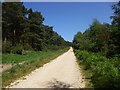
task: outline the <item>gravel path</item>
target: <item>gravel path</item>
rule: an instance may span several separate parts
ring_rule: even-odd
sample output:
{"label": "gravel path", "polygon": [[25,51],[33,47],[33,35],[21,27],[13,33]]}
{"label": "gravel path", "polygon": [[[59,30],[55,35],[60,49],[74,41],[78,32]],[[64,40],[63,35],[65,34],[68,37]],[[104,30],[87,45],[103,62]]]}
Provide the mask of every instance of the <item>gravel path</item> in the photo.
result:
{"label": "gravel path", "polygon": [[30,74],[24,77],[24,79],[18,80],[15,82],[11,84],[10,88],[54,88],[52,87],[57,88],[84,88],[85,86],[84,80],[81,78],[83,78],[82,74],[79,69],[79,66],[77,64],[76,59],[74,55],[73,50],[71,47],[67,52],[63,54],[49,63],[46,64],[42,67],[38,69],[37,69]]}

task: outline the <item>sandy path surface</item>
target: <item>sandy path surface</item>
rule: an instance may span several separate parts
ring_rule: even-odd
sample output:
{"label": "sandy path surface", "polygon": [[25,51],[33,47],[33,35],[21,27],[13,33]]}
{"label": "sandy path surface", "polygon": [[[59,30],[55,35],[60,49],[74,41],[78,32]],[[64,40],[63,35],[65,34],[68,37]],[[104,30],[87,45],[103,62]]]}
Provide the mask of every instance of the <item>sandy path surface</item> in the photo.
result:
{"label": "sandy path surface", "polygon": [[74,55],[73,50],[71,47],[67,52],[63,54],[49,63],[46,64],[42,67],[38,69],[37,69],[30,74],[26,76],[25,76],[23,80],[18,80],[15,82],[11,84],[10,88],[49,88],[53,87],[60,88],[58,87],[63,88],[84,88],[85,86],[84,80],[81,78],[83,78],[82,74],[79,69],[79,66],[77,65],[76,58]]}
{"label": "sandy path surface", "polygon": [[8,69],[12,68],[12,64],[0,64],[0,73]]}

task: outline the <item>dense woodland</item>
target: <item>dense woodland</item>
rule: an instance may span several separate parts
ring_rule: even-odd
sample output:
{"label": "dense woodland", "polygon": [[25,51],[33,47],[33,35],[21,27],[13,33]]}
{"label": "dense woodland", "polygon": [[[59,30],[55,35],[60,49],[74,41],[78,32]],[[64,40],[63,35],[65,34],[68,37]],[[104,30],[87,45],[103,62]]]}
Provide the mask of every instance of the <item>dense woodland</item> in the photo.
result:
{"label": "dense woodland", "polygon": [[66,42],[57,32],[53,31],[53,27],[52,26],[44,25],[43,22],[46,19],[42,16],[41,12],[35,11],[34,12],[31,8],[29,9],[28,9],[24,6],[22,2],[6,2],[2,3],[2,39],[3,43],[2,48],[3,53],[14,53],[21,54],[24,52],[22,51],[31,50],[39,51],[48,50],[55,50],[66,47],[69,43],[70,42]]}
{"label": "dense woodland", "polygon": [[86,70],[90,70],[92,75],[88,78],[90,78],[92,83],[93,83],[94,87],[114,87],[115,88],[119,87],[120,89],[120,2],[118,2],[118,3],[112,6],[112,10],[114,11],[114,15],[111,15],[110,17],[112,20],[111,24],[105,23],[100,23],[96,18],[87,30],[83,33],[79,32],[74,36],[73,45],[75,53],[78,59],[79,64],[81,65],[81,64],[85,66],[84,69]]}
{"label": "dense woodland", "polygon": [[110,16],[110,17],[112,20],[112,21],[111,25],[107,23],[105,23],[101,24],[97,19],[95,19],[88,29],[83,33],[79,32],[75,35],[73,42],[74,44],[74,48],[78,49],[85,50],[93,52],[100,52],[104,54],[106,56],[110,57],[116,54],[120,54],[120,2],[117,4],[112,6],[112,8],[114,11],[114,16]]}

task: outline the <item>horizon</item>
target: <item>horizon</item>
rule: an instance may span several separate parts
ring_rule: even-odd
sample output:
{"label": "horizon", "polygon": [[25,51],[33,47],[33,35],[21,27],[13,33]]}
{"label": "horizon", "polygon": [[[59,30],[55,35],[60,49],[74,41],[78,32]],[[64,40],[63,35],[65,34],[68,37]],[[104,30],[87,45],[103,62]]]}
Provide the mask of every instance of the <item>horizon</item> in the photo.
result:
{"label": "horizon", "polygon": [[23,3],[27,9],[31,8],[34,10],[32,11],[37,11],[41,12],[43,16],[45,19],[43,23],[43,24],[51,26],[53,26],[53,30],[63,37],[66,41],[72,42],[73,39],[75,34],[80,31],[81,32],[83,33],[85,30],[89,28],[89,27],[92,23],[94,19],[96,19],[102,23],[109,23],[110,25],[111,21],[110,16],[114,15],[113,14],[113,12],[111,6],[116,3],[114,2],[58,2],[60,3],[56,2],[25,2]]}

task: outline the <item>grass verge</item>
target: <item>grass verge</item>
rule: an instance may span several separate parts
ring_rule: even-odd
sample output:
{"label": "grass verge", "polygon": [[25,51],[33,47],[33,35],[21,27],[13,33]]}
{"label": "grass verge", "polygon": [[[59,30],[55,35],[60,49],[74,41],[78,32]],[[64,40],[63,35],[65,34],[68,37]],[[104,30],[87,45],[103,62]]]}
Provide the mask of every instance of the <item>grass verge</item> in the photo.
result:
{"label": "grass verge", "polygon": [[[12,62],[13,64],[13,62],[17,65],[14,65],[11,69],[7,70],[2,73],[2,86],[3,88],[9,85],[11,84],[9,83],[11,83],[23,76],[28,75],[26,74],[32,73],[30,72],[40,67],[54,59],[68,50],[70,48],[67,48],[63,49],[55,51],[48,51],[36,52],[32,52],[34,51],[26,53],[26,55],[25,56],[21,55],[22,56],[14,55],[7,55],[6,58],[3,54],[3,62],[6,63],[10,63]],[[9,57],[9,61],[8,61],[4,59],[8,59]],[[20,63],[20,62],[25,62],[21,64]],[[11,57],[13,58],[10,58]]]}

